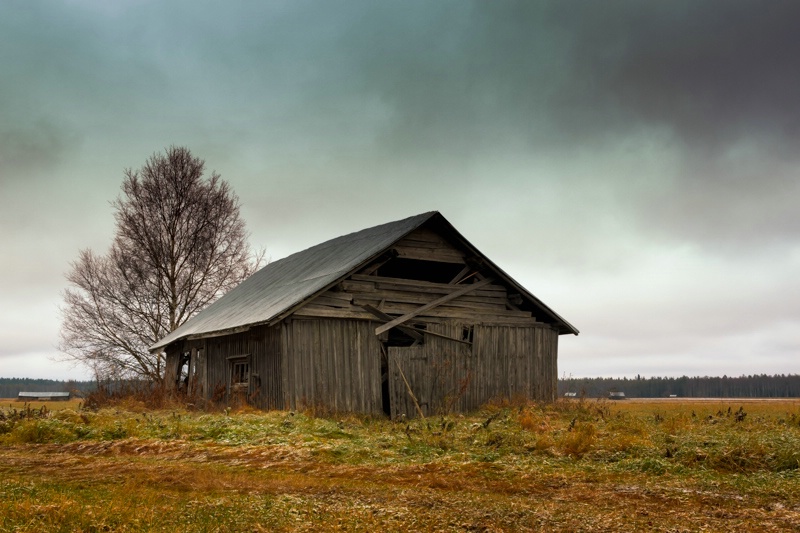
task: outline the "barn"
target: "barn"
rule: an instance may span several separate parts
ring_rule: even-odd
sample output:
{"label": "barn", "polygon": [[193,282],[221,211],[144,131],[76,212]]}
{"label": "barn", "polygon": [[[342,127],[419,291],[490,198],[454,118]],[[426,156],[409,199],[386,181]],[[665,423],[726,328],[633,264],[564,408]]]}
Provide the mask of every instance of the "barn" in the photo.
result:
{"label": "barn", "polygon": [[471,411],[491,399],[522,398],[550,401],[556,397],[558,335],[578,334],[578,330],[509,276],[474,247],[439,212],[430,212],[341,236],[268,264],[149,349],[166,354],[165,385],[202,397],[247,402],[261,409],[300,409],[306,407],[400,417]]}
{"label": "barn", "polygon": [[70,398],[70,392],[19,392],[18,395],[17,401],[68,401]]}

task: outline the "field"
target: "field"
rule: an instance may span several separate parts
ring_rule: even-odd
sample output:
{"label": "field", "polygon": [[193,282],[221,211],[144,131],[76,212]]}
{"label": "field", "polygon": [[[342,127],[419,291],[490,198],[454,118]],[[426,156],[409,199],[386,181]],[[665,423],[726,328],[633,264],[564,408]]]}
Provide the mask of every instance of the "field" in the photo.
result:
{"label": "field", "polygon": [[447,416],[401,422],[350,415],[317,416],[312,412],[196,412],[179,409],[151,411],[133,401],[91,412],[78,405],[0,403],[0,532],[83,531],[689,531],[800,531],[800,401],[588,401],[535,404],[491,404],[469,416]]}

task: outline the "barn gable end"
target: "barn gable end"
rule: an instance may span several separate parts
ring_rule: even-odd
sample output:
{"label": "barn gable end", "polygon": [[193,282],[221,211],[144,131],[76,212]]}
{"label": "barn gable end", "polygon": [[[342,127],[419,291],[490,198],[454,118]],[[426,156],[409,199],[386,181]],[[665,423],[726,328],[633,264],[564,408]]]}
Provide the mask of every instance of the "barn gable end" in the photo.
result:
{"label": "barn gable end", "polygon": [[[308,294],[299,294],[269,319],[215,331],[196,331],[189,320],[185,336],[178,328],[169,342],[155,345],[154,350],[167,347],[167,383],[210,398],[222,396],[249,402],[261,408],[298,408],[317,405],[328,410],[411,416],[475,409],[490,399],[520,397],[543,400],[555,399],[557,371],[557,340],[559,333],[577,333],[576,329],[519,285],[472,246],[439,213],[429,213],[335,239],[286,259],[296,263],[329,249],[337,266],[344,262],[329,243],[337,241],[358,256],[354,240],[370,250]],[[384,242],[374,243],[375,234],[386,235]]]}

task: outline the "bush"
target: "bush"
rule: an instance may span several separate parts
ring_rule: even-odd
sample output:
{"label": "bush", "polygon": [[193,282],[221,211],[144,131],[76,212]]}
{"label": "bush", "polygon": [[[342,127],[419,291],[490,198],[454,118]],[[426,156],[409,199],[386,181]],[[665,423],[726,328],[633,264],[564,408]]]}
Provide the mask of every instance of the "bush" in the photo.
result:
{"label": "bush", "polygon": [[64,443],[76,440],[78,436],[72,424],[64,423],[58,420],[50,419],[40,419],[38,420],[26,420],[16,425],[10,433],[6,435],[4,441],[16,443],[33,443],[37,444],[50,443]]}

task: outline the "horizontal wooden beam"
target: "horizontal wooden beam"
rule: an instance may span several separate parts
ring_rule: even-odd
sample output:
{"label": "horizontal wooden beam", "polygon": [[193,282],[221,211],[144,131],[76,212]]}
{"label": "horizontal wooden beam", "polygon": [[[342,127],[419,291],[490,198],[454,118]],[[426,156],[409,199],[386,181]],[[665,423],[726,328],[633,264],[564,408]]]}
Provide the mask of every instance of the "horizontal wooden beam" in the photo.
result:
{"label": "horizontal wooden beam", "polygon": [[464,264],[464,259],[462,254],[453,250],[443,249],[422,248],[397,245],[394,249],[397,253],[399,258],[413,259],[437,262],[460,264]]}
{"label": "horizontal wooden beam", "polygon": [[[415,288],[431,288],[451,290],[455,287],[459,287],[461,285],[453,285],[446,283],[440,283],[418,280],[380,276],[366,276],[358,274],[354,274],[349,278],[356,281],[361,281],[373,283],[387,283],[399,285],[412,286]],[[500,285],[483,287],[483,290],[493,290],[506,292],[505,286]]]}
{"label": "horizontal wooden beam", "polygon": [[436,307],[488,284],[494,281],[490,278],[465,286],[458,290],[442,297],[418,308],[383,325],[376,328],[375,333],[378,335],[392,328],[402,324],[420,314],[428,310]]}

